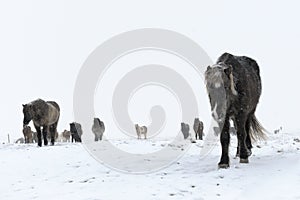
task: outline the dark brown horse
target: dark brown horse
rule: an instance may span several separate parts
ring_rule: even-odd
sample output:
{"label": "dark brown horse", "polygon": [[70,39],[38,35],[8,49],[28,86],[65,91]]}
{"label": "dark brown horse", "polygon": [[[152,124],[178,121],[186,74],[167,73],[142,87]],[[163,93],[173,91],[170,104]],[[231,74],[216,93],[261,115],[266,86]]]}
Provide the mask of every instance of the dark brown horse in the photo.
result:
{"label": "dark brown horse", "polygon": [[[37,99],[37,100],[31,102],[27,104],[23,104],[23,115],[24,113],[23,126],[27,126],[32,119],[34,125],[37,132],[38,144],[38,146],[42,146],[42,134],[43,132],[44,145],[48,145],[47,134],[49,133],[51,137],[51,145],[54,145],[55,137],[55,135],[57,131],[57,126],[60,115],[60,110],[59,106],[56,102],[52,101],[45,101],[41,99]],[[41,127],[43,128],[41,131]]]}
{"label": "dark brown horse", "polygon": [[236,131],[237,129],[238,145],[237,154],[240,158],[240,163],[247,163],[249,162],[248,158],[251,154],[252,143],[251,142],[252,139],[264,139],[264,130],[258,121],[255,116],[255,112],[261,93],[261,80],[259,67],[255,60],[245,56],[235,56],[228,53],[224,53],[213,66],[208,66],[208,67],[205,73],[206,86],[209,96],[211,106],[212,116],[219,125],[221,132],[220,138],[222,149],[221,159],[218,165],[221,168],[225,168],[229,167],[229,156],[228,156],[230,137],[229,130],[230,124],[229,120],[233,120]]}
{"label": "dark brown horse", "polygon": [[31,127],[26,125],[26,126],[23,127],[23,134],[25,139],[25,143],[33,143],[33,133],[31,129]]}
{"label": "dark brown horse", "polygon": [[200,118],[195,118],[193,128],[195,133],[195,137],[196,141],[198,139],[203,140],[203,131],[204,127],[203,122],[198,119]]}

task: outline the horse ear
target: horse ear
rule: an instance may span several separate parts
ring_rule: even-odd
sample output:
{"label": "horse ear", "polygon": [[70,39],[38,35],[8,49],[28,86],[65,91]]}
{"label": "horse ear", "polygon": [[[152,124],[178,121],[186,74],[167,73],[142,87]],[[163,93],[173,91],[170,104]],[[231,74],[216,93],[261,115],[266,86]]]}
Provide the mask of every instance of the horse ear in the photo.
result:
{"label": "horse ear", "polygon": [[211,68],[210,64],[207,68],[207,71],[211,69]]}
{"label": "horse ear", "polygon": [[25,105],[27,104],[22,104],[23,107],[27,106]]}

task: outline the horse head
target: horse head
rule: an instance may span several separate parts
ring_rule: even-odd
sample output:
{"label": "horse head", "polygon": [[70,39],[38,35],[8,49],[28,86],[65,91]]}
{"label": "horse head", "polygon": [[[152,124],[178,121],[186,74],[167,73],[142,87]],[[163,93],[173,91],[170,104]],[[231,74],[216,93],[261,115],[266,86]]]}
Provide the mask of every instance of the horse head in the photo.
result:
{"label": "horse head", "polygon": [[181,130],[184,131],[189,131],[189,125],[183,122],[181,124]]}
{"label": "horse head", "polygon": [[29,124],[29,123],[32,119],[32,113],[31,115],[32,105],[30,104],[24,104],[22,105],[23,107],[23,115],[24,113],[23,125],[24,127]]}
{"label": "horse head", "polygon": [[233,95],[237,96],[237,91],[236,91],[234,82],[232,70],[232,66],[231,65],[227,65],[224,63],[219,63],[212,66],[208,66],[205,75],[206,86],[210,101],[211,107],[212,116],[217,123],[224,122],[227,112],[227,108],[231,107],[230,106],[230,99]]}
{"label": "horse head", "polygon": [[137,124],[135,124],[136,131],[139,132],[139,125]]}
{"label": "horse head", "polygon": [[98,118],[95,117],[94,120],[94,124],[98,122]]}
{"label": "horse head", "polygon": [[182,122],[181,125],[181,129],[183,130],[185,126],[185,123]]}

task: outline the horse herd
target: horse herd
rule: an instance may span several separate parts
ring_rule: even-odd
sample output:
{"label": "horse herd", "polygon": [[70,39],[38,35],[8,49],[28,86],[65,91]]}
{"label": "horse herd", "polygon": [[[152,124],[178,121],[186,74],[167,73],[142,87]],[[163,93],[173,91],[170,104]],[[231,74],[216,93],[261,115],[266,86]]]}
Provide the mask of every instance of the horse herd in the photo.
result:
{"label": "horse herd", "polygon": [[[62,133],[58,133],[56,130],[54,137],[54,141],[65,142],[82,142],[82,141],[81,137],[83,133],[82,129],[81,124],[76,122],[73,122],[69,124],[70,126],[70,130],[66,130],[66,128]],[[33,131],[29,125],[24,125],[23,130],[23,138],[19,138],[16,142],[17,143],[38,143],[39,146],[42,146],[38,142],[38,133]],[[95,141],[102,140],[102,137],[105,130],[104,123],[98,118],[94,118],[94,123],[92,129],[93,134],[94,133],[95,137]],[[44,145],[48,145],[48,140],[51,140],[51,135],[47,134],[45,140],[44,141]],[[45,130],[48,134],[49,130],[46,128]]]}
{"label": "horse herd", "polygon": [[[82,142],[81,137],[83,133],[82,129],[81,124],[76,122],[69,123],[70,126],[70,130],[65,130],[60,134],[55,130],[54,141],[65,142]],[[24,138],[19,138],[15,143],[38,143],[38,136],[37,132],[32,131],[30,126],[24,124],[23,129],[23,134]],[[94,135],[96,141],[101,141],[103,137],[105,130],[105,126],[103,121],[98,118],[94,118],[94,121],[91,129]],[[201,140],[203,139],[203,122],[196,118],[194,124],[195,138]],[[137,124],[135,124],[136,133],[137,135],[137,139],[141,139],[142,134],[146,140],[147,136],[148,128],[145,126],[140,126]],[[183,134],[184,139],[191,138],[191,135],[189,131],[189,125],[185,124],[188,128],[182,128],[181,130]],[[46,143],[44,139],[44,144],[47,145],[47,140],[51,140],[51,134],[47,128],[42,129],[47,132]],[[36,101],[44,101],[39,99],[30,103],[35,105]]]}
{"label": "horse herd", "polygon": [[[219,164],[219,168],[228,168],[230,161],[228,154],[229,150],[230,136],[230,132],[235,130],[238,140],[237,151],[236,155],[240,158],[240,163],[249,163],[248,157],[251,155],[252,141],[259,139],[265,139],[265,130],[260,124],[255,116],[255,112],[261,93],[261,82],[259,66],[256,61],[249,57],[245,56],[236,56],[228,53],[224,53],[218,58],[216,63],[211,66],[208,66],[205,72],[205,82],[211,108],[212,117],[218,123],[218,127],[222,152]],[[49,139],[52,145],[58,136],[57,131],[57,125],[60,114],[60,108],[56,102],[38,99],[30,103],[23,105],[23,112],[24,116],[23,125],[23,130],[25,142],[30,142],[34,141],[38,143],[38,146],[42,146],[42,137],[43,135],[44,145],[48,144]],[[81,142],[82,129],[79,123],[74,122],[70,124],[70,131],[65,130],[60,136],[65,140],[70,142],[70,136],[76,142]],[[98,118],[94,118],[92,129],[95,136],[95,141],[101,140],[105,129],[104,123]],[[193,127],[196,139],[203,139],[203,123],[196,117]],[[147,127],[135,124],[138,140],[143,135],[146,140],[147,137]],[[185,139],[190,136],[190,129],[189,124],[181,123],[181,130]],[[33,133],[28,125],[31,120],[32,120],[37,133]],[[230,128],[230,119],[233,123],[234,129]]]}

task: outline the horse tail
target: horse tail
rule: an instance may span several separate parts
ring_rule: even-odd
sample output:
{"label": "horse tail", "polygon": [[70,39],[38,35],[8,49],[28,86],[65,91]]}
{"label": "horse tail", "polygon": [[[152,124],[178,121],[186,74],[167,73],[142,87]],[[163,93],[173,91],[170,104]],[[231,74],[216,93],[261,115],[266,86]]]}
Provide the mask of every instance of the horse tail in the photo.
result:
{"label": "horse tail", "polygon": [[260,124],[255,115],[254,114],[250,117],[249,121],[250,125],[250,132],[249,132],[251,139],[255,140],[253,141],[262,140],[266,140],[267,138],[266,134],[265,133],[267,132],[264,127]]}

